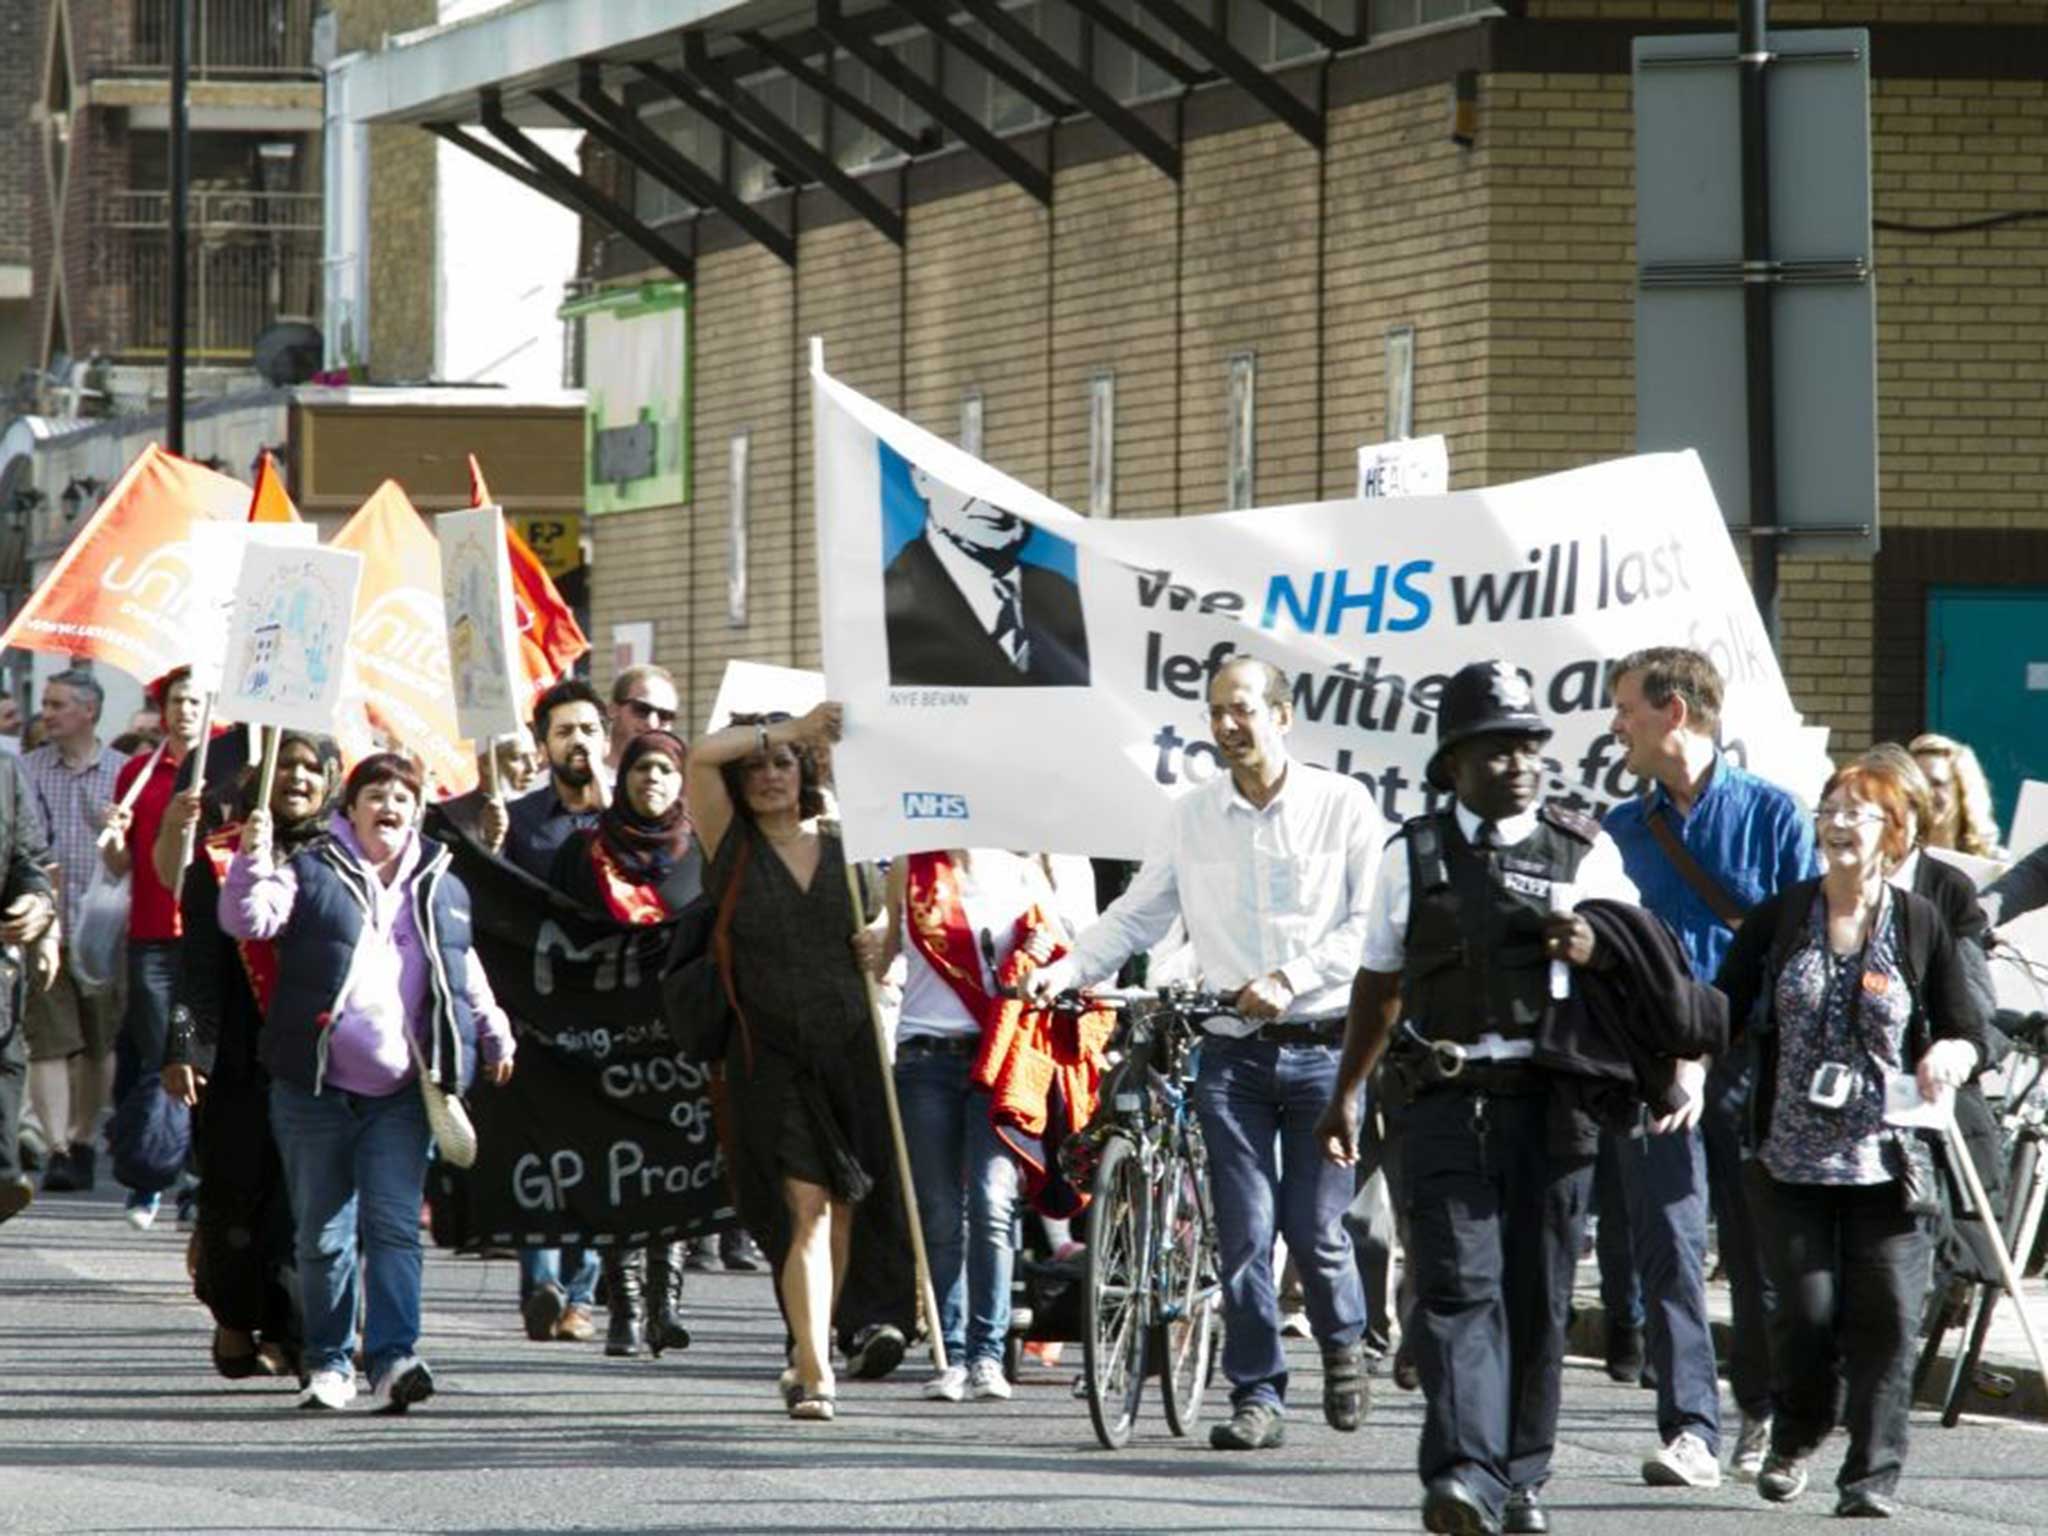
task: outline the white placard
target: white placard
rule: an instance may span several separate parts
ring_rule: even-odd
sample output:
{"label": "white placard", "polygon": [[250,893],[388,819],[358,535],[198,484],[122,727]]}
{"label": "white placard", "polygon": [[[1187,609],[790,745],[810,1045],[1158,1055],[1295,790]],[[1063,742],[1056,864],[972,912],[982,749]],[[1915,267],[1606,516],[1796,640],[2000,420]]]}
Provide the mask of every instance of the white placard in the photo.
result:
{"label": "white placard", "polygon": [[757,714],[781,711],[801,717],[827,698],[823,673],[741,660],[728,662],[706,723],[706,734],[726,726],[735,714]]}
{"label": "white placard", "polygon": [[1361,447],[1358,451],[1358,498],[1363,499],[1382,499],[1423,495],[1442,495],[1449,491],[1447,440],[1440,434],[1419,438],[1399,440]]}
{"label": "white placard", "polygon": [[616,674],[633,666],[652,664],[654,653],[654,627],[651,621],[631,621],[613,624],[613,669]]}
{"label": "white placard", "polygon": [[2017,860],[2048,841],[2048,783],[2029,779],[2022,783],[2015,806],[2007,848],[2011,858]]}
{"label": "white placard", "polygon": [[202,693],[218,693],[228,651],[234,599],[245,550],[255,543],[302,548],[317,545],[317,528],[305,522],[212,522],[195,520],[187,535],[191,550],[193,598],[189,615],[193,645],[191,665],[194,684]]}
{"label": "white placard", "polygon": [[2008,866],[1998,861],[1943,848],[1929,848],[1925,849],[1926,854],[1963,871],[1971,880],[1980,892],[2004,873]]}
{"label": "white placard", "polygon": [[447,629],[451,679],[459,734],[477,743],[519,730],[521,688],[513,675],[518,652],[516,615],[501,507],[492,505],[441,514],[434,523],[439,544],[443,603]]}
{"label": "white placard", "polygon": [[813,375],[823,652],[829,693],[846,705],[846,739],[834,755],[849,856],[863,858],[960,845],[1140,857],[1172,799],[1224,771],[1210,736],[1206,686],[1217,665],[1235,653],[1265,658],[1293,679],[1292,756],[1358,779],[1392,821],[1423,812],[1439,689],[1461,665],[1500,658],[1523,676],[1551,726],[1543,793],[1592,814],[1641,790],[1611,733],[1606,667],[1649,644],[1690,644],[1710,654],[1725,675],[1724,738],[1737,761],[1807,797],[1830,771],[1801,728],[1703,468],[1692,453],[1640,456],[1512,486],[1413,501],[1397,521],[1359,517],[1356,500],[1170,519],[1085,519],[817,371]]}
{"label": "white placard", "polygon": [[364,563],[359,553],[328,548],[254,543],[247,545],[241,563],[216,718],[319,733],[332,733],[341,694],[349,634]]}

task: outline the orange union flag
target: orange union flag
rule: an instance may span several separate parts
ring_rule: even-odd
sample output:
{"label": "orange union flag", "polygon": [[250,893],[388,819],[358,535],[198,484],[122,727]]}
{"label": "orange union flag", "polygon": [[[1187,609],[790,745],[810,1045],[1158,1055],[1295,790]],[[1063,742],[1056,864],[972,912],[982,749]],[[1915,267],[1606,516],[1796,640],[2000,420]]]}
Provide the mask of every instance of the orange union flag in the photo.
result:
{"label": "orange union flag", "polygon": [[1,636],[0,645],[89,657],[143,679],[152,679],[191,659],[193,580],[188,532],[195,521],[241,522],[250,504],[250,487],[150,444],[136,458]]}
{"label": "orange union flag", "polygon": [[349,642],[355,692],[362,696],[374,725],[425,762],[438,795],[464,794],[478,783],[474,758],[457,729],[443,605],[438,541],[397,483],[387,479],[332,540],[332,547],[356,550],[365,560]]}

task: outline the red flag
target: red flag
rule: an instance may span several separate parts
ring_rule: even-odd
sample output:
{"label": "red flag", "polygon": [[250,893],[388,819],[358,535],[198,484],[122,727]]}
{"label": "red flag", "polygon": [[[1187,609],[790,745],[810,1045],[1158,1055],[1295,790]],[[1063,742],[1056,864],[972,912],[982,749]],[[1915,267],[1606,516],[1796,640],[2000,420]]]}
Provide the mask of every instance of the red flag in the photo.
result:
{"label": "red flag", "polygon": [[248,486],[150,444],[130,465],[0,637],[0,645],[91,657],[142,679],[151,679],[191,659],[193,571],[188,531],[195,521],[240,522],[250,502]]}
{"label": "red flag", "polygon": [[[565,675],[571,665],[591,648],[589,642],[540,559],[507,519],[505,530],[515,603],[522,664],[531,695],[537,694]],[[491,494],[474,453],[468,456],[472,507],[492,505]]]}
{"label": "red flag", "polygon": [[273,458],[268,451],[259,452],[257,476],[249,506],[247,521],[251,523],[296,523],[303,521],[278,476]]}

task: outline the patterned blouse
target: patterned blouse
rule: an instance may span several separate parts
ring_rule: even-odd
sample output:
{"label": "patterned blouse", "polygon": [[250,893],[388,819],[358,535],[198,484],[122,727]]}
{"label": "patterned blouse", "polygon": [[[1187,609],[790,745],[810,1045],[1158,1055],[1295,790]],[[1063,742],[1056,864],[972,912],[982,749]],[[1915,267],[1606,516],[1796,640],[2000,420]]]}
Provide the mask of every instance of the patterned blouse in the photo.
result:
{"label": "patterned blouse", "polygon": [[[1883,1146],[1897,1134],[1884,1124],[1886,1074],[1901,1071],[1911,1000],[1897,945],[1896,901],[1886,889],[1863,951],[1837,956],[1827,945],[1825,900],[1816,900],[1804,943],[1787,960],[1777,980],[1774,1001],[1779,1040],[1776,1092],[1771,1124],[1758,1154],[1768,1172],[1780,1182],[1863,1187],[1890,1182],[1895,1176],[1884,1160]],[[1809,1101],[1814,1075],[1825,1062],[1838,1062],[1850,1069],[1849,1099],[1838,1109],[1818,1108]]]}

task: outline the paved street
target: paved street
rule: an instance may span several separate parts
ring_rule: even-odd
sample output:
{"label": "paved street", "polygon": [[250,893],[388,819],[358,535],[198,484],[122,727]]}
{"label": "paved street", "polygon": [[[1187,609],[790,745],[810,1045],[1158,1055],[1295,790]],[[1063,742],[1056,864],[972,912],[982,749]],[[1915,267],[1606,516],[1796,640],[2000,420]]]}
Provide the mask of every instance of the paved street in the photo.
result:
{"label": "paved street", "polygon": [[[1152,1411],[1131,1451],[1101,1452],[1063,1374],[1034,1369],[1012,1404],[935,1405],[918,1398],[914,1367],[879,1385],[848,1384],[836,1425],[798,1426],[784,1419],[772,1389],[778,1331],[766,1281],[759,1276],[691,1276],[687,1308],[697,1343],[661,1361],[605,1361],[596,1346],[530,1345],[516,1329],[513,1265],[431,1257],[425,1346],[442,1394],[404,1420],[297,1414],[287,1385],[221,1382],[206,1361],[206,1320],[184,1284],[182,1235],[169,1226],[138,1236],[105,1195],[43,1201],[0,1235],[0,1532],[661,1531],[665,1530],[1184,1531],[1419,1530],[1411,1469],[1419,1401],[1385,1386],[1367,1430],[1342,1438],[1320,1424],[1312,1367],[1296,1386],[1306,1405],[1285,1451],[1230,1459],[1170,1438]],[[1830,1513],[1834,1444],[1812,1493],[1792,1510],[1765,1509],[1746,1486],[1685,1495],[1641,1487],[1634,1466],[1651,1438],[1650,1399],[1581,1362],[1572,1369],[1554,1507],[1559,1532],[1744,1531],[1807,1526]],[[2037,1531],[2048,1525],[2048,1434],[2028,1425],[1976,1420],[1947,1433],[1919,1414],[1903,1529],[1946,1534]]]}

